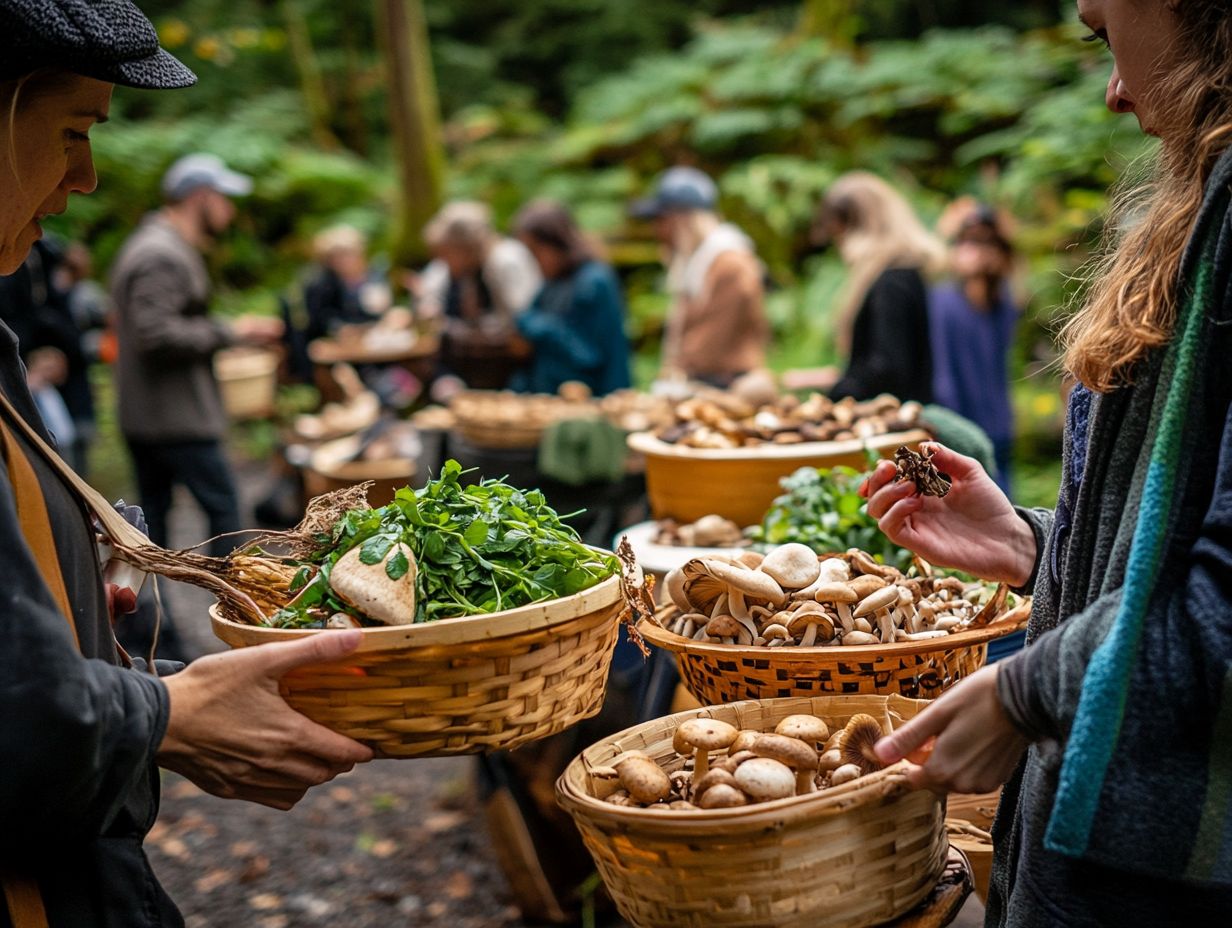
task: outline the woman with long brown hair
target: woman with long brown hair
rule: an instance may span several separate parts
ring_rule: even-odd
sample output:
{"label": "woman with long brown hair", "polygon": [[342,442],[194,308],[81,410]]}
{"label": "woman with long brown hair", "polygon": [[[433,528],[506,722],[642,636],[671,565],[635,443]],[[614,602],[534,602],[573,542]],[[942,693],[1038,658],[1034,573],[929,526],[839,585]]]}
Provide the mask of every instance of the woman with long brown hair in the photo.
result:
{"label": "woman with long brown hair", "polygon": [[1133,200],[1082,309],[1063,330],[1066,369],[1079,381],[1069,405],[1062,482],[1056,510],[1015,510],[975,462],[938,446],[933,461],[954,479],[945,499],[915,496],[912,483],[893,484],[894,466],[880,465],[868,482],[869,509],[889,536],[933,562],[1035,590],[1028,646],[1021,654],[976,673],[877,747],[883,761],[911,759],[915,783],[965,793],[1006,785],[994,833],[996,851],[987,924],[1008,926],[1187,925],[1226,923],[1232,908],[1232,365],[1232,107],[1232,4],[1227,0],[1078,0],[1079,16],[1115,58],[1106,103],[1161,139],[1157,176],[1142,202]]}

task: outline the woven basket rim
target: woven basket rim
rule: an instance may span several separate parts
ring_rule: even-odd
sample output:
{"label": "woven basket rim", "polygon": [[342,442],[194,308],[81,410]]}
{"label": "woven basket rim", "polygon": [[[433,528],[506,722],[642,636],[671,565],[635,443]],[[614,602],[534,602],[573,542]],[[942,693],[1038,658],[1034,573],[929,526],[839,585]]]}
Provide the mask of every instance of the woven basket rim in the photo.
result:
{"label": "woven basket rim", "polygon": [[667,443],[662,441],[649,432],[635,432],[626,437],[630,450],[652,457],[673,458],[700,461],[799,460],[803,463],[809,459],[856,454],[867,448],[878,452],[886,448],[916,443],[930,439],[931,435],[923,429],[914,429],[909,431],[883,434],[866,439],[853,439],[844,441],[806,442],[786,445],[766,444],[761,446],[730,449],[701,449]]}
{"label": "woven basket rim", "polygon": [[[707,826],[764,828],[768,825],[782,825],[802,817],[811,819],[846,813],[869,802],[888,799],[912,791],[905,774],[910,764],[903,761],[845,784],[809,794],[734,808],[707,810],[657,810],[628,806],[615,806],[574,788],[568,777],[589,766],[597,766],[622,752],[613,750],[615,744],[649,726],[672,720],[684,721],[694,718],[722,717],[761,705],[789,706],[794,703],[810,710],[814,699],[843,699],[839,696],[823,697],[789,697],[742,701],[687,710],[633,726],[592,745],[572,760],[556,783],[558,803],[565,809],[635,823],[640,827],[660,823],[670,830],[688,830],[700,833]],[[896,695],[887,695],[887,708],[892,709],[896,703],[905,704],[921,702]]]}
{"label": "woven basket rim", "polygon": [[[622,576],[617,573],[594,586],[573,595],[491,614],[444,619],[419,624],[362,629],[362,638],[356,652],[402,651],[411,648],[444,647],[491,640],[553,627],[616,605],[623,599]],[[293,640],[332,630],[325,629],[280,629],[238,623],[223,617],[216,602],[209,609],[214,634],[230,646],[240,646]]]}
{"label": "woven basket rim", "polygon": [[431,336],[420,335],[411,345],[392,350],[364,346],[362,342],[354,343],[341,343],[331,337],[318,338],[309,343],[307,350],[310,361],[315,364],[324,366],[339,363],[385,363],[429,357],[439,352],[439,341]]}
{"label": "woven basket rim", "polygon": [[[1031,599],[1027,598],[1020,605],[1002,614],[984,627],[921,641],[906,641],[887,644],[771,648],[696,642],[674,633],[662,625],[643,619],[636,628],[645,639],[660,648],[675,653],[703,654],[720,659],[769,659],[777,663],[814,662],[820,658],[840,658],[856,662],[863,658],[906,656],[976,646],[1019,631],[1026,627],[1031,611]],[[660,618],[678,610],[674,604],[661,608],[655,617]]]}

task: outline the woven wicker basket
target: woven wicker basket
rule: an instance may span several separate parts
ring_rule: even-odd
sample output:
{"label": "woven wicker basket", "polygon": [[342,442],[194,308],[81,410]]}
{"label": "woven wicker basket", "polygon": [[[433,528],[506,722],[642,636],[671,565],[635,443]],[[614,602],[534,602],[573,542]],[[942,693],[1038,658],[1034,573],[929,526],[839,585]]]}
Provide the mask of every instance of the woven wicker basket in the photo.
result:
{"label": "woven wicker basket", "polygon": [[[573,596],[499,613],[406,626],[366,629],[359,649],[342,663],[300,669],[282,678],[279,689],[291,706],[326,727],[369,745],[378,756],[406,758],[468,754],[511,748],[552,735],[598,713],[604,698],[609,667],[625,605],[618,575]],[[266,628],[227,620],[216,605],[210,609],[215,635],[233,647],[246,647],[328,632]]]}
{"label": "woven wicker basket", "polygon": [[916,430],[860,440],[773,445],[725,450],[699,449],[665,443],[646,432],[628,436],[629,449],[645,457],[647,490],[654,519],[672,518],[687,524],[713,512],[744,526],[759,524],[773,500],[783,492],[779,481],[801,467],[824,467],[847,466],[863,470],[866,465],[866,449],[890,458],[900,445],[914,445],[930,437],[926,431]]}
{"label": "woven wicker basket", "polygon": [[257,348],[234,348],[221,351],[214,356],[213,365],[224,409],[228,417],[233,420],[258,419],[272,416],[275,410],[278,374],[281,358],[280,352]]}
{"label": "woven wicker basket", "polygon": [[900,765],[823,792],[740,808],[706,811],[667,811],[615,806],[595,799],[589,790],[587,768],[607,764],[622,750],[642,750],[661,762],[675,757],[671,737],[681,721],[698,716],[720,718],[742,728],[770,731],[781,718],[794,713],[812,713],[827,720],[833,727],[864,711],[894,728],[924,704],[897,697],[862,697],[750,701],[686,712],[634,727],[593,746],[572,762],[557,783],[558,801],[573,817],[622,916],[637,928],[863,928],[894,919],[920,902],[939,880],[947,859],[943,800],[930,792],[909,789]]}
{"label": "woven wicker basket", "polygon": [[897,695],[922,699],[933,699],[959,680],[979,669],[985,662],[989,641],[1025,628],[1031,605],[1024,603],[985,627],[925,641],[841,647],[750,647],[695,642],[665,629],[678,610],[672,605],[659,611],[660,626],[645,620],[638,627],[646,641],[674,653],[684,684],[704,706],[741,700],[826,695]]}

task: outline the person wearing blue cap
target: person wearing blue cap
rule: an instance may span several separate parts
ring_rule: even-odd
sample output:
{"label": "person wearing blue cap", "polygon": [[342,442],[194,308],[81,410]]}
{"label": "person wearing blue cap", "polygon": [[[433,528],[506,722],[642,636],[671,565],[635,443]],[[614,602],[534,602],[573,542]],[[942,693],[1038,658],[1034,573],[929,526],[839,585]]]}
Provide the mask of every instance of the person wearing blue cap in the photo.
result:
{"label": "person wearing blue cap", "polygon": [[[105,583],[96,551],[94,526],[63,472],[30,396],[12,331],[0,323],[0,560],[5,574],[0,626],[0,855],[0,928],[175,928],[185,923],[150,869],[141,844],[157,813],[158,765],[178,771],[210,793],[290,809],[306,790],[371,757],[369,749],[310,722],[279,698],[277,679],[295,667],[343,657],[358,645],[360,634],[344,632],[207,657],[179,672],[160,678],[116,648],[111,619],[135,606],[133,593]],[[88,194],[97,186],[88,132],[107,118],[114,84],[155,89],[189,86],[196,78],[159,46],[153,26],[129,0],[0,0],[0,275],[16,271],[42,233],[41,221],[64,210],[72,193]]]}
{"label": "person wearing blue cap", "polygon": [[131,453],[142,507],[148,519],[151,539],[162,547],[168,545],[168,517],[176,484],[185,486],[206,514],[212,555],[225,556],[234,541],[223,537],[241,529],[238,493],[223,447],[228,425],[212,363],[215,353],[234,344],[271,342],[282,336],[279,320],[244,317],[228,322],[209,316],[212,287],[203,254],[232,223],[236,214],[234,199],[251,193],[252,179],[229,169],[217,155],[198,153],[181,157],[166,171],[162,183],[164,207],[146,217],[121,248],[112,268],[111,285],[119,350],[116,369],[120,428]]}
{"label": "person wearing blue cap", "polygon": [[656,234],[665,251],[668,267],[668,288],[673,298],[664,333],[662,369],[663,380],[687,379],[725,387],[741,375],[764,366],[770,330],[764,307],[763,268],[748,237],[733,224],[723,222],[717,214],[718,190],[712,179],[696,168],[680,166],[669,169],[659,177],[653,195],[633,203],[629,211],[634,218],[653,220]]}

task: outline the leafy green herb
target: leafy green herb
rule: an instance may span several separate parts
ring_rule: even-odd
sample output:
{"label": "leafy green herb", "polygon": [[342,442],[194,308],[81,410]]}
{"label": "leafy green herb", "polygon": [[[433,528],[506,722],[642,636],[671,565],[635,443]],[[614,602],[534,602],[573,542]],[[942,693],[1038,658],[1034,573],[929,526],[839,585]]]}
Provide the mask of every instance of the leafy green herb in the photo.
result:
{"label": "leafy green herb", "polygon": [[[304,560],[318,569],[294,604],[279,611],[270,622],[285,627],[305,627],[321,622],[323,611],[347,609],[333,595],[328,584],[329,569],[346,552],[359,545],[361,562],[379,564],[399,542],[408,546],[416,557],[417,622],[499,611],[578,593],[619,572],[617,559],[588,548],[536,490],[523,491],[496,480],[484,480],[473,486],[462,485],[462,467],[453,460],[446,462],[439,477],[418,490],[400,489],[392,503],[382,508],[350,511],[336,523],[331,533],[319,537],[320,547]],[[409,570],[409,560],[398,550],[384,564],[390,579],[401,579]]]}
{"label": "leafy green herb", "polygon": [[763,518],[762,524],[750,530],[750,536],[757,545],[764,549],[791,542],[804,543],[819,553],[842,552],[854,547],[870,553],[883,562],[905,571],[911,566],[912,554],[892,543],[880,530],[875,520],[867,514],[865,502],[857,491],[865,475],[847,466],[828,469],[802,468],[780,481],[785,494],[776,498]]}

